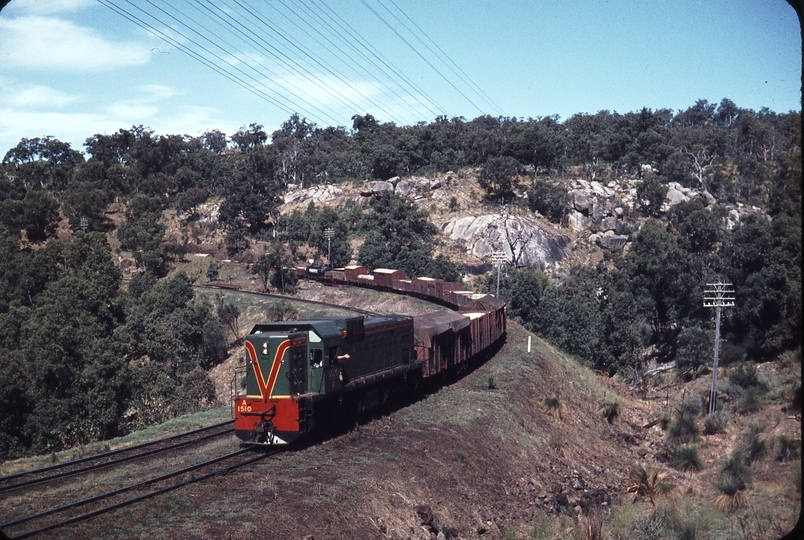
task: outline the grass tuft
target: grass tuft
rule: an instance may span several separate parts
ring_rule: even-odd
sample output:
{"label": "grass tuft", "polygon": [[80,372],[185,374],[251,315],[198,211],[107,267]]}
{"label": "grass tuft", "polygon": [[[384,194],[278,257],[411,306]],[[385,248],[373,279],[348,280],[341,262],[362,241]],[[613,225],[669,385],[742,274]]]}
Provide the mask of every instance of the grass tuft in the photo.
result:
{"label": "grass tuft", "polygon": [[680,444],[697,442],[700,436],[700,429],[693,417],[682,415],[669,425],[667,431],[667,439],[670,444]]}
{"label": "grass tuft", "polygon": [[758,412],[763,406],[765,402],[764,391],[757,387],[752,387],[745,389],[745,390],[735,404],[736,410],[741,413],[751,413]]}
{"label": "grass tuft", "polygon": [[741,446],[748,463],[751,463],[760,460],[766,456],[767,452],[767,445],[765,439],[761,435],[763,431],[763,427],[757,424],[752,424]]}
{"label": "grass tuft", "polygon": [[776,460],[779,461],[784,462],[792,460],[798,457],[800,443],[801,442],[781,434],[776,440],[777,453],[776,454]]}
{"label": "grass tuft", "polygon": [[546,413],[560,419],[562,416],[563,405],[558,397],[548,397],[541,400],[542,406]]}
{"label": "grass tuft", "polygon": [[655,506],[655,499],[658,494],[665,493],[670,490],[671,486],[664,481],[666,475],[658,470],[643,464],[638,467],[633,468],[630,473],[630,477],[632,482],[628,487],[628,493],[635,493],[635,498],[640,496],[645,497]]}
{"label": "grass tuft", "polygon": [[610,424],[619,416],[620,412],[620,406],[619,402],[613,401],[607,401],[602,404],[598,410],[598,413]]}
{"label": "grass tuft", "polygon": [[703,469],[704,464],[696,445],[692,444],[682,444],[670,448],[668,453],[672,461],[672,466],[676,469],[689,472],[690,471],[698,472]]}
{"label": "grass tuft", "polygon": [[728,478],[734,481],[737,485],[739,489],[745,489],[747,483],[751,482],[752,476],[752,472],[743,455],[738,451],[733,451],[728,458],[724,462],[721,468],[720,475],[723,478]]}
{"label": "grass tuft", "polygon": [[749,504],[747,497],[740,487],[740,483],[733,478],[726,476],[722,476],[715,484],[718,494],[714,497],[713,502],[718,509],[724,512],[729,513],[734,512],[736,509],[745,507]]}
{"label": "grass tuft", "polygon": [[724,411],[717,411],[704,417],[704,432],[708,435],[712,435],[724,432],[727,425],[730,419],[730,417],[728,413]]}

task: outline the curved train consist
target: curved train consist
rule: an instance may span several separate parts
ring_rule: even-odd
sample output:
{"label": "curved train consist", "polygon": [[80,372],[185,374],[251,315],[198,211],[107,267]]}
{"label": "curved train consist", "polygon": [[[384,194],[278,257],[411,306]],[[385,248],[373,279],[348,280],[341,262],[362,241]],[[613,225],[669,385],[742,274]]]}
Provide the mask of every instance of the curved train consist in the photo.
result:
{"label": "curved train consist", "polygon": [[504,340],[506,329],[505,304],[493,296],[461,290],[461,284],[428,278],[408,279],[403,271],[377,268],[371,274],[362,265],[335,269],[313,266],[297,270],[300,274],[330,282],[394,291],[427,299],[451,308],[413,317],[398,315],[334,318],[256,324],[245,340],[246,358],[245,390],[234,399],[235,433],[245,443],[265,445],[287,444],[304,437],[339,419],[380,405],[394,395],[411,391],[423,380],[432,380],[454,373],[468,365],[469,361],[486,357]]}

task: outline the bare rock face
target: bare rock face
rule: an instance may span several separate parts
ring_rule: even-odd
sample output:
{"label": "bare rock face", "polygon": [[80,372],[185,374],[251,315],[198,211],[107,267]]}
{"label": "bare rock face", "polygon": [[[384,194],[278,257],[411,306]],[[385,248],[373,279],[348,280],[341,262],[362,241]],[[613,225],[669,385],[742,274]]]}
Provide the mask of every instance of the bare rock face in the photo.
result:
{"label": "bare rock face", "polygon": [[570,242],[570,237],[549,235],[534,222],[522,217],[514,216],[503,218],[496,214],[478,216],[468,216],[454,219],[442,224],[442,231],[453,240],[464,246],[467,252],[481,259],[489,259],[495,250],[503,251],[508,262],[517,266],[535,265],[543,269],[548,265],[566,257],[564,249]]}
{"label": "bare rock face", "polygon": [[291,191],[284,196],[284,204],[296,204],[305,205],[312,201],[317,204],[336,200],[344,193],[342,189],[336,185],[326,184],[319,184],[306,189]]}

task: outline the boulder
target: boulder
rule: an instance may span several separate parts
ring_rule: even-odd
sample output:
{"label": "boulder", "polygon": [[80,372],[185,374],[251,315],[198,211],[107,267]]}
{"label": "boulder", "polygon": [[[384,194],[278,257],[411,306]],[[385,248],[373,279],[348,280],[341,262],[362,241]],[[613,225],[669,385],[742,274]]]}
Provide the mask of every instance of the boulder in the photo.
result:
{"label": "boulder", "polygon": [[620,247],[621,248],[625,246],[628,240],[628,237],[623,235],[608,234],[604,234],[599,237],[598,242],[599,245],[604,248]]}
{"label": "boulder", "polygon": [[591,181],[590,186],[592,191],[595,195],[606,198],[613,197],[615,193],[612,189],[602,186],[598,181]]}
{"label": "boulder", "polygon": [[568,215],[568,227],[575,231],[580,231],[584,230],[588,227],[591,222],[590,218],[587,217],[576,210],[571,210]]}
{"label": "boulder", "polygon": [[455,218],[442,225],[442,231],[453,240],[464,246],[467,252],[480,259],[489,258],[495,250],[503,250],[508,261],[521,266],[534,265],[542,268],[566,257],[564,249],[570,242],[569,238],[563,235],[555,236],[541,229],[538,224],[524,217],[510,216],[503,218],[496,214]]}
{"label": "boulder", "polygon": [[402,197],[407,197],[411,190],[411,186],[409,182],[405,181],[400,181],[396,184],[395,193]]}
{"label": "boulder", "polygon": [[681,191],[671,186],[668,190],[666,197],[666,204],[668,208],[670,208],[682,202],[686,202],[690,199]]}
{"label": "boulder", "polygon": [[601,222],[601,231],[615,231],[618,229],[619,221],[616,217],[605,217]]}
{"label": "boulder", "polygon": [[575,190],[572,192],[573,200],[573,205],[576,211],[588,213],[591,206],[591,203],[587,194],[580,190]]}
{"label": "boulder", "polygon": [[388,181],[368,181],[361,189],[360,194],[365,197],[374,196],[378,196],[394,192],[394,187],[392,183]]}
{"label": "boulder", "polygon": [[705,190],[700,194],[706,199],[708,205],[712,205],[716,203],[717,202],[715,198],[712,194]]}
{"label": "boulder", "polygon": [[310,202],[318,203],[335,201],[344,193],[342,189],[337,186],[328,184],[319,184],[306,189],[290,191],[285,195],[284,200],[285,204],[291,204],[306,205]]}

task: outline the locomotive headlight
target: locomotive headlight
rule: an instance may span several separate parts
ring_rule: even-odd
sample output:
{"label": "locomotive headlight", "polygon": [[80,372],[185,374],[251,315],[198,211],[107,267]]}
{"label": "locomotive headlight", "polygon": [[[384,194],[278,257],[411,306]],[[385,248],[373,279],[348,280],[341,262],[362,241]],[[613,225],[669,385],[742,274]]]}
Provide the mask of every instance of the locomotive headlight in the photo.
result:
{"label": "locomotive headlight", "polygon": [[268,353],[268,343],[267,341],[262,343],[262,353],[263,355],[267,355]]}

